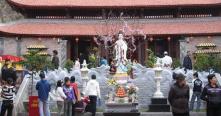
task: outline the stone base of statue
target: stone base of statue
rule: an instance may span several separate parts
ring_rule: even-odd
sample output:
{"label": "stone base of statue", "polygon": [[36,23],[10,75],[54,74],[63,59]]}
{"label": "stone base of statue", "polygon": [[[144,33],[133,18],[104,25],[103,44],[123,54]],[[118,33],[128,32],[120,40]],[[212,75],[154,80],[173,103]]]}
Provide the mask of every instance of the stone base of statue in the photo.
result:
{"label": "stone base of statue", "polygon": [[170,112],[170,105],[168,105],[167,100],[167,98],[152,98],[151,100],[151,104],[149,106],[149,111],[152,112]]}
{"label": "stone base of statue", "polygon": [[106,103],[105,106],[106,104],[105,112],[102,114],[105,116],[140,116],[140,113],[137,108],[138,104],[139,103]]}
{"label": "stone base of statue", "polygon": [[[140,113],[137,108],[138,104],[138,103],[131,102],[136,100],[134,100],[130,100],[129,97],[127,87],[126,87],[128,83],[130,75],[128,75],[127,71],[128,71],[127,67],[121,63],[119,63],[117,67],[117,69],[116,73],[112,75],[112,79],[116,80],[116,82],[118,85],[116,88],[115,94],[111,96],[109,96],[109,99],[107,103],[105,103],[105,112],[102,114],[105,116],[139,116],[140,114]],[[133,96],[134,98],[135,99],[135,93],[134,95],[130,95],[131,99]],[[136,91],[135,89],[134,91]]]}

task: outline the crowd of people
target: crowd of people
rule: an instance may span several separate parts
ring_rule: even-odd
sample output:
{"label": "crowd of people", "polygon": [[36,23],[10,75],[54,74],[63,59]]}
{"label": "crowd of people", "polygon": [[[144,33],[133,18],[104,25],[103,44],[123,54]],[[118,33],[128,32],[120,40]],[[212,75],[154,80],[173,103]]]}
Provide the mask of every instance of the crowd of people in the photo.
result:
{"label": "crowd of people", "polygon": [[[76,116],[75,112],[77,111],[76,107],[82,106],[85,112],[91,112],[92,116],[96,115],[97,100],[101,99],[99,83],[96,80],[96,76],[92,75],[90,80],[87,84],[84,93],[79,90],[78,85],[75,81],[75,77],[66,77],[62,80],[57,81],[56,88],[52,90],[51,86],[45,78],[45,74],[42,70],[38,76],[42,79],[36,83],[36,89],[38,92],[39,112],[40,116],[50,116],[49,99],[50,93],[54,94],[57,103],[58,115],[61,116]],[[204,85],[202,81],[199,77],[198,72],[193,73],[193,93],[190,99],[190,88],[186,82],[184,74],[178,74],[174,73],[173,76],[174,82],[169,91],[168,100],[171,106],[172,110],[172,114],[175,116],[189,116],[190,114],[189,112],[194,110],[194,105],[196,102],[196,111],[200,111],[201,104],[201,100],[205,101],[207,104],[206,108],[207,116],[221,116],[221,87],[217,84],[217,80],[215,74],[210,74],[207,76],[208,80],[208,84]],[[12,116],[13,107],[16,91],[16,82],[17,78],[15,69],[13,66],[9,68],[10,60],[5,60],[5,63],[2,68],[1,73],[1,80],[2,86],[1,97],[3,100],[1,109],[0,116],[4,116],[7,111],[7,116]],[[167,52],[164,52],[164,57],[157,61],[162,64],[162,66],[167,68],[172,66],[172,59]],[[192,63],[189,50],[183,61],[183,66],[186,74],[188,70],[192,70]],[[59,62],[58,53],[55,49],[53,52],[52,63],[56,69],[59,67]],[[116,66],[113,60],[110,64],[110,72],[115,73],[116,71]],[[105,57],[102,57],[100,64],[103,65],[109,65]],[[74,67],[80,70],[80,62],[77,58]],[[138,62],[134,61],[133,64]]]}
{"label": "crowd of people", "polygon": [[1,84],[2,88],[1,92],[2,104],[0,115],[0,116],[4,116],[6,113],[7,111],[7,116],[11,116],[13,115],[12,113],[14,106],[13,107],[16,91],[16,85],[17,77],[14,65],[12,64],[11,68],[9,65],[10,65],[10,60],[8,59],[6,59],[4,64],[1,70]]}
{"label": "crowd of people", "polygon": [[214,74],[210,74],[207,76],[208,80],[208,84],[203,88],[203,84],[201,80],[199,79],[198,74],[197,72],[193,74],[194,78],[193,84],[194,82],[193,93],[190,104],[189,106],[190,92],[190,90],[188,85],[186,84],[185,77],[183,74],[175,74],[175,83],[171,86],[168,97],[168,100],[172,108],[172,110],[173,116],[187,116],[191,115],[188,113],[191,111],[193,111],[194,103],[197,97],[197,106],[196,111],[199,111],[200,107],[201,101],[202,100],[206,101],[207,105],[206,109],[207,115],[208,116],[221,116],[221,88],[217,83],[217,79],[215,75]]}
{"label": "crowd of people", "polygon": [[[84,96],[82,99],[81,95],[82,95],[78,87],[78,85],[75,81],[75,77],[73,76],[69,78],[70,77],[65,77],[63,81],[61,80],[57,81],[57,85],[54,91],[55,99],[57,101],[57,105],[58,111],[59,116],[63,116],[61,115],[64,114],[64,116],[75,116],[76,109],[75,109],[78,104],[82,104],[86,99],[86,104],[87,102],[85,109],[86,112],[91,112],[93,116],[97,115],[96,114],[96,109],[97,99],[101,98],[100,97],[100,89],[99,84],[96,80],[96,76],[92,74],[91,79],[88,83],[85,90]],[[44,72],[41,72],[39,76],[40,76],[41,80],[37,83],[36,88],[37,92],[38,90],[39,106],[39,110],[40,116],[50,116],[49,105],[48,101],[49,97],[49,94],[51,90],[51,87],[47,80],[46,81]],[[64,80],[64,84],[63,82]]]}

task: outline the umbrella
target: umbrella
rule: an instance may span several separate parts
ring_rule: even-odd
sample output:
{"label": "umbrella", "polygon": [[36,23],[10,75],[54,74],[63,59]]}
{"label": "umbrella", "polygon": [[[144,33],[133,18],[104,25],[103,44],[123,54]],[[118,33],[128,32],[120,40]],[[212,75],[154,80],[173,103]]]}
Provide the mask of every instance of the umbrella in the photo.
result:
{"label": "umbrella", "polygon": [[18,62],[22,61],[22,58],[17,56],[9,55],[2,55],[1,58],[2,56],[2,60],[9,60],[13,62]]}

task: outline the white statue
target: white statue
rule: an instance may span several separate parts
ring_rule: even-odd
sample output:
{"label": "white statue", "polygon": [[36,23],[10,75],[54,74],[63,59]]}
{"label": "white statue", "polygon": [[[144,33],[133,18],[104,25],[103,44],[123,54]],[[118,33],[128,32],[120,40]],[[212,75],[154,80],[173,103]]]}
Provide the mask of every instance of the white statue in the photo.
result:
{"label": "white statue", "polygon": [[127,51],[128,47],[126,41],[125,43],[123,35],[124,34],[120,33],[119,32],[118,39],[115,43],[115,44],[114,48],[116,53],[115,60],[117,60],[117,61],[118,66],[121,62],[122,63],[124,64],[127,60]]}
{"label": "white statue", "polygon": [[74,69],[76,70],[80,70],[80,65],[79,58],[77,58],[75,62]]}

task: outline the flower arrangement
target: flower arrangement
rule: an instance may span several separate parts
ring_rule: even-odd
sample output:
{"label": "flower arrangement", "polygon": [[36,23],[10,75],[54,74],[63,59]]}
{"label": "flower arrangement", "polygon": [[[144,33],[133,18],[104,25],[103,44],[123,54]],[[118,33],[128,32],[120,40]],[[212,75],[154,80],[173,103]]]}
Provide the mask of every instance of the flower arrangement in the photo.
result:
{"label": "flower arrangement", "polygon": [[131,82],[129,82],[127,86],[126,85],[128,95],[136,94],[139,89],[137,86],[136,86]]}
{"label": "flower arrangement", "polygon": [[118,84],[116,80],[114,79],[109,79],[108,81],[108,85],[111,86],[118,86]]}
{"label": "flower arrangement", "polygon": [[138,87],[133,86],[129,86],[127,90],[128,94],[129,95],[136,94],[138,90]]}
{"label": "flower arrangement", "polygon": [[127,86],[127,93],[129,98],[128,101],[129,102],[133,103],[137,101],[137,91],[140,89],[132,83],[129,83]]}

